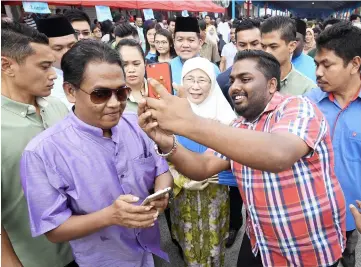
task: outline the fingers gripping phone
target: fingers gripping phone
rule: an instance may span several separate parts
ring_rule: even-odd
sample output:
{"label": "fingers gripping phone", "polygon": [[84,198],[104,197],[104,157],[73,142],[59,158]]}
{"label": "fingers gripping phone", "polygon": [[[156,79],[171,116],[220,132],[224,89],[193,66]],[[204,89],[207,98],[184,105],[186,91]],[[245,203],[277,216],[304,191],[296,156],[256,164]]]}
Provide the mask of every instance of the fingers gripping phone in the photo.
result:
{"label": "fingers gripping phone", "polygon": [[162,198],[168,193],[172,190],[171,187],[167,187],[167,188],[160,190],[153,194],[148,196],[141,204],[141,206],[143,206],[147,205],[153,201]]}
{"label": "fingers gripping phone", "polygon": [[[149,64],[146,66],[146,70],[147,78],[151,78],[156,80],[162,84],[170,94],[173,94],[171,68],[169,64],[165,62],[161,63],[155,63]],[[159,97],[155,89],[151,86],[149,82],[148,83],[148,97],[155,98],[159,98]]]}

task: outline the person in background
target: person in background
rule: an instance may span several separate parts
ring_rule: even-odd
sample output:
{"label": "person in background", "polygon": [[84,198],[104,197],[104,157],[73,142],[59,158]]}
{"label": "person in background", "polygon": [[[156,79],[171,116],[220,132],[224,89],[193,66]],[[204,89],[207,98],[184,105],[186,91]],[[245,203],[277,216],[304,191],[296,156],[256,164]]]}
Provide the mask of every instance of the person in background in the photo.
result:
{"label": "person in background", "polygon": [[64,15],[69,21],[74,29],[78,37],[78,40],[87,39],[88,39],[92,37],[91,32],[91,22],[89,17],[85,12],[78,9],[72,9],[67,11]]}
{"label": "person in background", "polygon": [[218,44],[219,40],[215,26],[211,25],[211,26],[207,28],[207,33],[206,31],[207,38],[217,45],[217,51],[218,49]]}
{"label": "person in background", "polygon": [[176,55],[174,47],[173,39],[171,34],[168,30],[162,29],[161,29],[156,32],[155,39],[155,45],[157,52],[156,62],[165,62],[169,63]]}
{"label": "person in background", "polygon": [[57,15],[62,15],[62,10],[60,8],[56,8],[55,13]]}
{"label": "person in background", "polygon": [[122,23],[124,24],[119,24],[115,27],[114,32],[115,38],[115,42],[113,43],[113,47],[114,47],[123,39],[132,39],[140,43],[140,38],[139,38],[137,29],[133,26],[128,23]]}
{"label": "person in background", "polygon": [[69,102],[67,98],[63,89],[63,73],[61,69],[61,60],[63,56],[77,41],[77,36],[72,26],[68,20],[63,16],[54,16],[44,19],[40,19],[38,22],[38,28],[39,32],[44,33],[49,39],[49,45],[52,50],[55,57],[55,62],[53,63],[53,67],[57,74],[57,78],[54,82],[54,86],[51,92],[51,96],[55,97],[59,99],[67,106],[69,110],[73,107],[73,104]]}
{"label": "person in background", "polygon": [[176,23],[176,19],[174,18],[168,18],[167,22],[168,24],[168,29],[171,33],[174,40],[174,32]]}
{"label": "person in background", "polygon": [[103,32],[102,42],[106,43],[111,44],[115,41],[114,30],[114,26],[112,21],[110,20],[106,20],[101,23],[102,34]]}
{"label": "person in background", "polygon": [[164,19],[163,18],[162,23],[164,27],[164,29],[168,29],[169,26],[167,21],[168,20]]}
{"label": "person in background", "polygon": [[156,31],[156,23],[154,22],[145,21],[147,22],[145,25],[144,31],[144,35],[146,38],[146,49],[145,54],[147,59],[154,61],[155,61],[156,55],[156,51],[154,41],[154,39]]}
{"label": "person in background", "polygon": [[[250,50],[262,50],[261,42],[260,21],[251,19],[246,19],[239,22],[236,29],[235,34],[235,38],[237,51]],[[229,94],[229,90],[230,86],[229,79],[232,69],[230,66],[229,68],[218,76],[217,81],[224,95],[232,107],[234,102],[232,102]],[[238,202],[232,200],[235,199],[231,197],[231,206],[231,210],[238,211]],[[236,203],[237,208],[233,209],[233,205],[232,203]],[[236,215],[233,221],[231,217],[231,224],[237,219]],[[230,231],[230,237],[232,237],[234,231]],[[237,196],[239,200],[238,193],[237,191]],[[231,216],[234,212],[231,211]],[[238,223],[235,225],[239,225]]]}
{"label": "person in background", "polygon": [[293,53],[292,58],[292,63],[296,70],[313,81],[315,84],[316,80],[316,66],[313,59],[305,53],[304,52],[307,43],[305,42],[306,28],[306,23],[302,20],[297,19],[295,20],[297,32],[296,35],[297,46]]}
{"label": "person in background", "polygon": [[306,30],[305,43],[303,51],[306,55],[307,54],[316,47],[316,43],[314,33],[312,28],[307,28]]}
{"label": "person in background", "polygon": [[206,24],[206,28],[207,28],[212,25],[212,23],[210,15],[206,15],[204,18],[204,20]]}
{"label": "person in background", "polygon": [[22,22],[35,29],[37,29],[37,27],[36,14],[32,13],[25,12],[22,6],[21,8],[22,14],[21,18],[21,22]]}
{"label": "person in background", "polygon": [[127,86],[131,88],[131,91],[127,103],[125,110],[130,111],[136,113],[138,108],[138,104],[143,97],[148,95],[148,86],[147,81],[145,78],[145,70],[146,60],[142,49],[137,41],[130,39],[122,39],[118,44],[116,48],[119,52],[123,62],[126,79]]}
{"label": "person in background", "polygon": [[316,88],[316,85],[313,81],[302,74],[292,65],[291,58],[297,46],[296,35],[297,32],[295,23],[290,17],[274,16],[263,22],[261,26],[262,42],[262,47],[264,51],[271,54],[277,58],[281,66],[281,72],[280,91],[282,94],[301,95],[314,88]]}
{"label": "person in background", "polygon": [[223,39],[225,43],[229,43],[230,39],[230,27],[228,23],[227,18],[228,17],[224,16],[223,17],[218,25],[217,31],[222,35],[222,39]]}
{"label": "person in background", "polygon": [[26,145],[35,136],[64,118],[68,112],[67,108],[58,99],[49,97],[57,74],[51,66],[55,59],[47,37],[33,28],[26,25],[14,22],[1,22],[1,62],[2,66],[1,75],[1,176],[1,202],[2,206],[1,223],[1,266],[12,267],[24,266],[29,267],[73,267],[78,266],[73,261],[72,253],[68,243],[62,243],[54,244],[48,241],[44,235],[35,238],[31,236],[27,206],[20,180],[20,159]]}
{"label": "person in background", "polygon": [[97,266],[154,266],[153,253],[168,261],[168,256],[160,248],[160,237],[157,216],[168,204],[168,196],[144,206],[140,205],[152,189],[156,192],[172,185],[172,178],[168,170],[167,162],[155,153],[152,141],[138,127],[136,114],[123,113],[130,90],[125,84],[125,75],[119,53],[106,44],[93,40],[82,40],[73,46],[64,56],[61,63],[64,74],[64,87],[70,102],[75,103],[75,109],[64,119],[56,125],[36,136],[25,148],[21,161],[21,180],[30,216],[31,233],[34,237],[43,234],[54,243],[69,241],[76,261],[80,267]]}
{"label": "person in background", "polygon": [[232,24],[232,26],[230,34],[230,42],[223,47],[221,55],[220,70],[222,72],[226,71],[229,68],[233,65],[234,58],[237,52],[236,43],[236,24]]}
{"label": "person in background", "polygon": [[[346,206],[355,205],[361,198],[361,125],[360,121],[361,117],[361,79],[360,75],[361,65],[361,29],[355,27],[349,22],[340,22],[328,28],[321,33],[317,41],[317,52],[315,57],[315,61],[317,65],[316,75],[319,88],[307,93],[307,96],[313,100],[324,114],[330,126],[330,130],[335,157],[335,172],[343,190],[346,200]],[[349,209],[346,210],[346,233],[347,241],[345,250],[341,262],[344,267],[356,267],[355,251],[358,239],[358,235],[355,222]]]}
{"label": "person in background", "polygon": [[323,29],[324,30],[342,21],[343,20],[335,18],[332,18],[325,20],[322,25]]}
{"label": "person in background", "polygon": [[[184,62],[189,59],[195,57],[199,56],[200,51],[203,43],[200,32],[200,27],[199,27],[197,19],[193,17],[177,17],[176,22],[175,35],[174,42],[175,50],[178,56],[171,60],[172,79],[173,83],[180,84],[182,80],[181,79],[181,75]],[[220,73],[219,68],[215,65],[214,65],[216,76]],[[175,89],[175,94],[177,93]]]}
{"label": "person in background", "polygon": [[137,28],[139,39],[140,37],[141,45],[144,53],[146,50],[146,43],[144,35],[144,29],[142,28],[143,26],[143,21],[142,17],[140,17],[136,16],[135,24],[136,26],[136,30]]}
{"label": "person in background", "polygon": [[[170,206],[170,210],[172,226],[172,235],[180,245],[182,249],[186,266],[224,266],[225,250],[225,242],[228,234],[229,210],[228,187],[226,186],[217,184],[215,177],[198,182],[193,181],[183,175],[172,165],[170,165],[170,170],[174,179],[174,198],[173,202]],[[195,113],[202,117],[212,119],[228,125],[237,118],[235,114],[227,101],[224,97],[216,81],[213,64],[204,58],[196,57],[186,61],[182,71],[182,84],[184,88],[186,97]],[[179,136],[176,138],[180,144],[186,148],[196,153],[204,153],[207,148],[187,138]]]}
{"label": "person in background", "polygon": [[[315,42],[316,42],[317,39],[320,33],[322,32],[320,28],[318,27],[316,27],[312,29],[313,34]],[[309,51],[307,55],[313,58],[314,58],[317,51],[317,46],[315,47],[311,50]]]}
{"label": "person in background", "polygon": [[[213,35],[208,34],[205,21],[201,20],[198,23],[200,32],[200,36],[202,41],[202,44],[200,52],[200,56],[207,59],[213,63],[218,63],[220,60],[220,58],[217,46],[216,32],[214,28],[213,30]],[[207,28],[209,29],[213,28],[215,27],[212,25]]]}
{"label": "person in background", "polygon": [[101,28],[97,25],[99,24],[94,24],[91,29],[92,31],[92,37],[96,40],[101,41],[102,37],[102,33]]}
{"label": "person in background", "polygon": [[361,16],[357,14],[352,14],[350,17],[350,21],[352,24],[359,23],[360,23],[361,19]]}
{"label": "person in background", "polygon": [[[280,65],[277,59],[270,54],[259,50],[248,50],[237,53],[230,78],[232,84],[230,91],[236,111],[240,117],[230,126],[200,116],[194,113],[187,99],[170,95],[162,85],[155,80],[150,81],[159,95],[159,99],[146,99],[140,103],[138,111],[140,126],[157,145],[156,149],[169,154],[168,159],[180,173],[196,181],[201,181],[222,171],[231,169],[236,177],[238,185],[248,216],[246,230],[238,258],[237,267],[264,266],[272,266],[337,267],[345,246],[345,199],[340,185],[334,172],[332,144],[327,122],[321,111],[305,96],[284,96],[279,93]],[[206,153],[195,153],[174,142],[174,134],[188,138],[209,148]]]}

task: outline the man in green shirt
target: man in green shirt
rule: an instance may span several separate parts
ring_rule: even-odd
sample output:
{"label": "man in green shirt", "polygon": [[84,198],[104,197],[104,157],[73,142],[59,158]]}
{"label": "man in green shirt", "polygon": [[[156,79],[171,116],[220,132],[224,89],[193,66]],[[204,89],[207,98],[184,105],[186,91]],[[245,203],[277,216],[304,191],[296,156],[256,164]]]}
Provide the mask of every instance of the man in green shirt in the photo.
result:
{"label": "man in green shirt", "polygon": [[280,91],[282,94],[295,95],[301,95],[312,89],[317,87],[313,81],[302,74],[295,69],[291,62],[292,56],[297,46],[296,35],[296,24],[291,18],[280,16],[276,16],[268,19],[261,25],[262,45],[264,51],[269,53],[276,57],[281,66],[281,87]]}
{"label": "man in green shirt", "polygon": [[1,197],[2,210],[1,219],[2,266],[11,267],[17,266],[34,267],[54,267],[77,266],[73,259],[69,244],[53,244],[44,236],[32,238],[30,229],[27,205],[25,200],[20,181],[20,158],[25,147],[32,138],[64,117],[68,112],[67,107],[55,98],[48,98],[57,75],[52,67],[55,58],[49,46],[48,38],[36,30],[21,24],[9,22],[1,22],[1,55],[2,75],[1,84],[2,88],[1,105]]}

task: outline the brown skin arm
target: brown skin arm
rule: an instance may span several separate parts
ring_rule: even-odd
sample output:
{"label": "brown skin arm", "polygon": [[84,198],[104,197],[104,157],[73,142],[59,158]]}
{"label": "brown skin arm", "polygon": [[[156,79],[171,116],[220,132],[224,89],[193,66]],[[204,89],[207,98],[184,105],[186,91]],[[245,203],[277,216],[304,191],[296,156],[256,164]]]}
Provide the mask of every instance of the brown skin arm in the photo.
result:
{"label": "brown skin arm", "polygon": [[[155,186],[154,191],[156,192],[166,188],[169,187],[173,188],[173,178],[169,171],[159,176],[158,176],[155,181]],[[159,213],[163,212],[167,207],[168,206],[169,198],[169,193],[162,198],[151,202],[150,205],[157,209]]]}
{"label": "brown skin arm", "polygon": [[12,245],[7,233],[3,226],[1,226],[1,266],[12,267],[21,267],[23,266],[20,261],[15,252]]}

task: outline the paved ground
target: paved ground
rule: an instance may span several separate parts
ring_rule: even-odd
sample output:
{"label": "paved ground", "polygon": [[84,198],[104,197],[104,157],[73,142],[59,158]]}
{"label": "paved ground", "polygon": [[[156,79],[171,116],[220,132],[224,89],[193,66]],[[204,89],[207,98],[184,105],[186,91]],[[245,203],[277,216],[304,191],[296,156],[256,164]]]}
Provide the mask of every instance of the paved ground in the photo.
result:
{"label": "paved ground", "polygon": [[[156,262],[156,267],[184,267],[185,265],[180,256],[177,247],[173,245],[170,236],[166,221],[164,216],[160,216],[160,224],[162,244],[162,249],[168,253],[170,260],[170,264],[160,259],[156,259],[155,264]],[[237,260],[240,247],[244,231],[243,232],[243,228],[239,231],[235,244],[231,248],[227,249],[226,256],[226,260],[225,267],[236,267]],[[361,267],[361,235],[360,237],[356,251],[357,262],[356,267]],[[342,265],[338,266],[341,267]]]}

